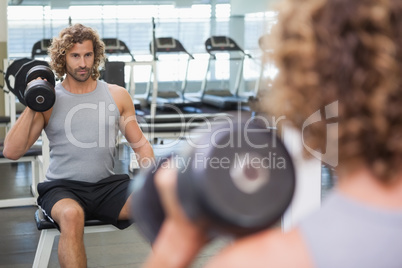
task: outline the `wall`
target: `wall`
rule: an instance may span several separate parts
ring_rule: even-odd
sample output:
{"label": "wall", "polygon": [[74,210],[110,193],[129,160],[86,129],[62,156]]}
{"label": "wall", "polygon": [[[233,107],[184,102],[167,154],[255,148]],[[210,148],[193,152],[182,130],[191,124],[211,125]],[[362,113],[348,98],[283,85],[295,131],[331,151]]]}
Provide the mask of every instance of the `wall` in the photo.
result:
{"label": "wall", "polygon": [[270,10],[270,9],[274,3],[278,1],[279,0],[246,0],[248,1],[240,0],[230,0],[231,8],[231,14],[234,15],[243,15],[249,13],[253,13],[262,12]]}
{"label": "wall", "polygon": [[[7,0],[0,0],[0,70],[4,70],[4,66],[3,65],[4,59],[8,59],[7,52],[7,36],[8,32],[7,21]],[[0,91],[0,115],[3,116],[5,112],[4,103],[4,91]],[[4,128],[0,128],[0,139],[3,139],[5,135],[5,130]],[[3,76],[0,76],[0,85],[4,85],[4,81]]]}

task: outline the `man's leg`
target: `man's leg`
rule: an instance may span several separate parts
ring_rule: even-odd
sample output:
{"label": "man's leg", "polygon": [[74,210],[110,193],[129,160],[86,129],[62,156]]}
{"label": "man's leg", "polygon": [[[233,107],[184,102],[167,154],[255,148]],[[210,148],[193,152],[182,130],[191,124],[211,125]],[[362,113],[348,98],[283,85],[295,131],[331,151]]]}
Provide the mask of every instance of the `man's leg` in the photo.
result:
{"label": "man's leg", "polygon": [[121,220],[129,220],[130,218],[130,209],[131,201],[133,194],[131,194],[125,203],[120,212],[118,219]]}
{"label": "man's leg", "polygon": [[62,267],[86,267],[87,263],[84,243],[83,239],[85,215],[83,209],[78,203],[78,202],[72,199],[67,198],[56,202],[51,211],[51,216],[58,224],[61,231],[58,248],[58,255],[61,268]]}

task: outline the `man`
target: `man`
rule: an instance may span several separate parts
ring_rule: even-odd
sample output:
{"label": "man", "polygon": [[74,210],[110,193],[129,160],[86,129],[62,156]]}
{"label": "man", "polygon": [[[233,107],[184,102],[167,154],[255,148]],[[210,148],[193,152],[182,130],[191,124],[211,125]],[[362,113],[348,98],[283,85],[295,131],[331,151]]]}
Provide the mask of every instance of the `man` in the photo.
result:
{"label": "man", "polygon": [[49,140],[50,152],[50,161],[45,182],[38,184],[38,203],[44,212],[59,228],[61,233],[59,243],[58,254],[61,267],[86,267],[86,257],[83,239],[84,222],[85,218],[96,218],[124,229],[128,225],[118,226],[118,220],[129,220],[128,209],[130,197],[126,195],[130,179],[127,175],[115,175],[113,171],[116,140],[119,130],[123,133],[129,143],[139,157],[139,162],[152,161],[154,154],[151,146],[144,136],[135,119],[134,105],[128,92],[123,88],[116,85],[111,85],[97,79],[99,75],[98,67],[104,58],[104,45],[95,31],[80,24],[76,24],[61,31],[60,36],[54,39],[49,49],[51,60],[50,64],[60,78],[64,76],[63,81],[56,86],[56,102],[51,109],[43,113],[34,111],[27,107],[9,132],[4,143],[4,155],[11,159],[18,159],[34,144],[44,128]]}
{"label": "man", "polygon": [[[304,141],[312,148],[322,151],[326,146],[326,135],[338,135],[339,149],[338,182],[333,192],[326,199],[320,210],[302,220],[296,228],[286,233],[276,230],[268,230],[237,240],[215,256],[205,267],[291,267],[371,267],[402,267],[402,155],[402,0],[283,0],[279,13],[280,17],[274,38],[276,45],[274,50],[276,62],[279,72],[271,93],[263,102],[262,107],[269,107],[277,116],[285,116],[297,128],[301,130],[306,119],[315,112],[338,102],[338,133],[326,132],[325,124],[311,124],[304,132]],[[155,173],[155,183],[166,211],[167,217],[153,246],[153,253],[145,267],[188,267],[207,241],[204,229],[193,224],[185,215],[179,204],[175,193],[177,170],[167,165]]]}

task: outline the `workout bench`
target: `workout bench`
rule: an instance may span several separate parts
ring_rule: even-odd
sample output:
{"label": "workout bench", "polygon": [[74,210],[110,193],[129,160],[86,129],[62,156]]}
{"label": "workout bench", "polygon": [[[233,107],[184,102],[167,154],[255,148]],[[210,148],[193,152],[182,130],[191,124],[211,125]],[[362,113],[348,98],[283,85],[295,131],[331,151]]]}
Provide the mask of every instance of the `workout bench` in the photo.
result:
{"label": "workout bench", "polygon": [[36,205],[37,194],[36,187],[40,180],[39,158],[42,154],[42,148],[39,146],[34,146],[28,150],[24,156],[17,160],[10,160],[4,157],[1,148],[0,157],[0,164],[6,163],[29,162],[31,163],[31,174],[32,178],[31,191],[32,197],[13,198],[0,200],[0,208],[11,207],[23,206],[30,205]]}
{"label": "workout bench", "polygon": [[[35,257],[32,268],[44,268],[48,267],[48,265],[55,237],[60,234],[59,230],[57,229],[55,224],[50,221],[43,213],[41,209],[38,209],[35,213],[35,221],[38,229],[41,233],[36,252]],[[105,232],[118,231],[118,228],[110,224],[105,224],[104,222],[97,220],[85,220],[85,226],[84,233],[94,233]]]}
{"label": "workout bench", "polygon": [[[53,245],[55,237],[60,234],[59,230],[57,229],[55,224],[50,221],[43,213],[39,207],[36,211],[34,216],[37,228],[41,232],[32,268],[44,268],[48,267],[48,265]],[[85,223],[84,233],[95,233],[115,231],[119,230],[118,228],[110,224],[105,224],[104,222],[97,220],[86,220]],[[42,167],[43,173],[47,170],[49,163],[49,141],[45,133],[42,131],[42,150],[43,156],[41,160]],[[120,221],[123,222],[128,222],[126,221]]]}
{"label": "workout bench", "polygon": [[11,120],[10,122],[10,117],[8,116],[0,116],[0,127],[3,127],[8,128],[10,124]]}

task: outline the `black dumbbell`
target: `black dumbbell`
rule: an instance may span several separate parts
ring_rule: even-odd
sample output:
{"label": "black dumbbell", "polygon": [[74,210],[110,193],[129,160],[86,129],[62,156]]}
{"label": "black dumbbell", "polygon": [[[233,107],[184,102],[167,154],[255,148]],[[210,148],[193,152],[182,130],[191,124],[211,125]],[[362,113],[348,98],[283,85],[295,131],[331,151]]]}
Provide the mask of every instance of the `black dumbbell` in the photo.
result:
{"label": "black dumbbell", "polygon": [[[194,222],[203,226],[211,236],[222,234],[238,237],[248,235],[270,227],[279,220],[292,200],[295,184],[295,174],[291,158],[281,140],[275,135],[275,131],[253,123],[240,121],[222,123],[212,128],[210,133],[201,137],[198,141],[200,148],[188,148],[170,156],[170,164],[176,166],[178,175],[177,192],[179,201],[187,216]],[[148,240],[153,243],[158,233],[165,216],[154,182],[154,173],[165,161],[141,172],[134,179],[131,190],[134,192],[132,202],[132,216],[134,223]]]}
{"label": "black dumbbell", "polygon": [[[27,85],[25,89],[24,96],[27,106],[36,111],[45,111],[50,109],[53,105],[55,101],[55,92],[54,88],[55,86],[55,82],[54,75],[52,71],[49,67],[42,65],[38,65],[31,68],[27,74],[26,79]],[[40,77],[45,80],[36,79]]]}
{"label": "black dumbbell", "polygon": [[[53,105],[55,101],[55,77],[47,62],[38,60],[33,60],[23,64],[19,69],[15,75],[15,83],[12,91],[18,98],[21,103],[31,108],[32,110],[41,112],[49,110]],[[35,80],[40,77],[47,80]]]}

